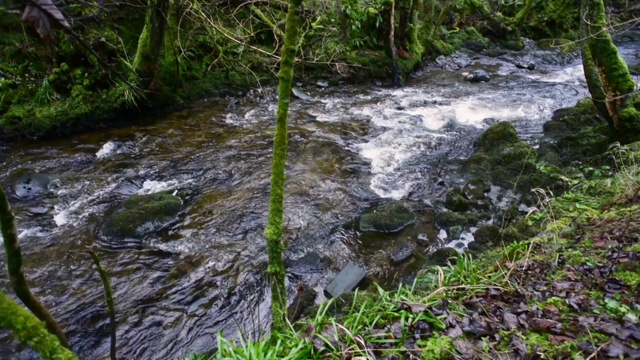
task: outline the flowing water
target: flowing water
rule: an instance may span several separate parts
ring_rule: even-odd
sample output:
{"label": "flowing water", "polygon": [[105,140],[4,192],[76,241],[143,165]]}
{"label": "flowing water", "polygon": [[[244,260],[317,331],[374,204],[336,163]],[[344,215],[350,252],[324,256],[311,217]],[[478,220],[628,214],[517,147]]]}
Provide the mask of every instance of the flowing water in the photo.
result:
{"label": "flowing water", "polygon": [[[174,359],[215,348],[218,331],[234,338],[240,329],[249,337],[268,327],[269,291],[266,275],[265,241],[262,236],[268,209],[269,180],[276,100],[272,88],[233,98],[208,100],[160,119],[142,120],[136,126],[98,131],[61,140],[17,143],[0,149],[0,182],[9,189],[23,175],[36,172],[52,176],[48,195],[30,201],[13,198],[27,274],[35,292],[44,301],[69,335],[72,346],[83,359],[107,359],[109,346],[109,325],[100,281],[84,249],[94,244],[110,274],[117,304],[119,354],[122,359]],[[390,284],[401,280],[405,270],[369,260],[390,249],[362,241],[352,222],[371,207],[397,198],[426,206],[445,192],[442,181],[455,182],[447,164],[471,154],[474,140],[491,124],[504,120],[513,122],[522,137],[533,143],[541,137],[542,126],[555,109],[573,105],[587,94],[579,58],[560,58],[548,52],[530,49],[526,52],[495,57],[477,56],[468,68],[447,72],[433,65],[425,67],[402,90],[370,86],[340,86],[326,89],[308,88],[312,99],[291,102],[290,149],[287,167],[286,202],[288,286],[291,299],[301,283],[321,290],[349,260],[361,264],[377,279]],[[132,195],[157,192],[171,189],[186,205],[175,222],[144,239],[142,246],[103,239],[97,231],[104,213]],[[0,334],[0,359],[32,359],[38,357],[3,330]],[[489,83],[463,82],[462,72],[481,68],[492,72]],[[512,63],[521,56],[538,64],[534,71],[517,69]],[[638,48],[622,48],[629,62],[638,62]],[[7,275],[0,271],[0,288],[10,293]],[[397,236],[415,236],[418,231],[410,229]],[[0,251],[0,264],[4,268],[5,254]]]}

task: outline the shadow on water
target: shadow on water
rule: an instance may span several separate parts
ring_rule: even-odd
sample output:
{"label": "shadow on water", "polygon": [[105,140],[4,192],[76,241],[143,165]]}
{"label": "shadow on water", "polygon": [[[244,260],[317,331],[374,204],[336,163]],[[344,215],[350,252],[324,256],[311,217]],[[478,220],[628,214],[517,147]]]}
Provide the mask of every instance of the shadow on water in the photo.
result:
{"label": "shadow on water", "polygon": [[[61,140],[18,144],[0,150],[0,183],[10,189],[24,174],[43,173],[53,178],[47,193],[29,200],[13,198],[25,260],[25,270],[37,293],[68,332],[73,347],[83,359],[107,359],[109,347],[108,322],[101,284],[84,247],[98,243],[103,263],[110,273],[117,303],[119,354],[123,359],[177,359],[193,351],[204,352],[215,348],[217,332],[234,337],[239,329],[254,337],[268,327],[269,298],[263,230],[267,215],[273,124],[276,102],[271,88],[236,99],[218,99],[196,103],[193,107],[163,118],[126,128],[110,129]],[[415,260],[395,267],[388,262],[389,249],[435,230],[428,218],[429,203],[445,194],[443,183],[456,183],[450,165],[471,153],[474,140],[493,122],[504,120],[513,122],[521,135],[533,143],[540,137],[542,126],[556,108],[572,105],[586,93],[578,60],[554,64],[533,52],[526,54],[541,64],[534,72],[518,69],[508,60],[478,56],[471,66],[493,70],[493,79],[485,84],[462,82],[462,69],[450,72],[429,67],[402,89],[340,87],[327,90],[310,89],[312,100],[292,102],[286,202],[288,286],[291,299],[299,282],[321,290],[349,260],[361,264],[374,278],[388,285],[400,281],[420,267]],[[169,189],[185,202],[177,220],[137,242],[118,242],[101,238],[97,230],[105,214],[132,195],[152,193]],[[364,211],[397,198],[410,202],[419,215],[416,223],[397,235],[364,236],[357,230],[357,219]],[[0,353],[3,359],[36,359],[36,355],[2,330],[0,334]],[[0,272],[0,289],[9,290],[7,274]],[[1,266],[5,260],[3,251],[0,255]]]}

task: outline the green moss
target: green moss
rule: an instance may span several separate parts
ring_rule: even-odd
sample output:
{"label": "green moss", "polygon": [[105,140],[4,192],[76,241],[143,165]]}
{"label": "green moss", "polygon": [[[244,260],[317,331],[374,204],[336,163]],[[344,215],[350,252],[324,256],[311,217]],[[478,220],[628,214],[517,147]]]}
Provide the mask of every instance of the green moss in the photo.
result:
{"label": "green moss", "polygon": [[0,327],[8,329],[12,331],[20,341],[32,347],[45,360],[76,360],[78,359],[72,352],[61,345],[58,339],[47,331],[45,324],[36,318],[33,314],[22,307],[6,296],[4,292],[0,291]]}
{"label": "green moss", "polygon": [[640,285],[640,271],[629,271],[619,270],[614,272],[614,275],[623,282],[627,285],[633,287]]}
{"label": "green moss", "polygon": [[453,345],[453,341],[450,337],[443,335],[437,335],[433,336],[426,340],[420,340],[416,343],[419,345],[422,350],[422,358],[429,360],[435,360],[446,359],[450,358],[451,354],[456,353],[456,351]]}
{"label": "green moss", "polygon": [[149,231],[174,219],[175,217],[182,208],[182,202],[180,198],[165,192],[148,195],[135,195],[126,200],[114,213],[109,216],[105,222],[104,229],[106,235],[109,236],[139,238]]}

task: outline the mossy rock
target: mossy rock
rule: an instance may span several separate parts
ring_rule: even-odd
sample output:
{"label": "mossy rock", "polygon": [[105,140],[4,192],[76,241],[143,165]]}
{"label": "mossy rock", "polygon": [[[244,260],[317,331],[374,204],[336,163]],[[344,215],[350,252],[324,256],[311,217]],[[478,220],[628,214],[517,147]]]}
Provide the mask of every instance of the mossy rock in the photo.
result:
{"label": "mossy rock", "polygon": [[505,243],[509,243],[526,240],[535,236],[543,229],[539,223],[531,222],[525,218],[521,218],[515,222],[515,223],[503,230],[502,235],[502,239]]}
{"label": "mossy rock", "polygon": [[581,100],[573,107],[557,109],[554,113],[550,121],[546,122],[543,126],[543,131],[546,138],[557,140],[563,137],[576,134],[578,132],[588,127],[598,126],[604,124],[604,120],[600,118],[593,103],[589,97]]}
{"label": "mossy rock", "polygon": [[491,184],[485,180],[480,178],[473,178],[466,183],[463,188],[462,192],[465,197],[470,200],[481,200],[486,199],[486,195],[491,189]]}
{"label": "mossy rock", "polygon": [[456,212],[448,211],[441,211],[436,216],[436,223],[439,227],[444,228],[450,228],[455,226],[459,226],[464,227],[468,226],[468,219],[464,216]]}
{"label": "mossy rock", "polygon": [[566,165],[575,162],[589,163],[597,157],[607,151],[610,144],[613,140],[613,133],[608,125],[604,124],[596,127],[586,128],[576,133],[564,137],[559,140],[556,145],[560,150],[560,155]]}
{"label": "mossy rock", "polygon": [[425,266],[445,266],[450,263],[454,264],[457,263],[458,253],[455,249],[448,247],[443,247],[438,249],[434,252],[428,256]]}
{"label": "mossy rock", "polygon": [[416,214],[401,204],[395,204],[371,213],[363,214],[360,219],[360,229],[363,231],[370,231],[387,233],[396,232],[401,230],[408,225],[416,221]]}
{"label": "mossy rock", "polygon": [[129,238],[141,238],[145,235],[159,229],[163,226],[172,221],[182,209],[182,202],[180,198],[169,193],[163,192],[145,195],[134,195],[129,198],[118,208],[111,214],[107,218],[103,226],[103,234],[110,237]]}
{"label": "mossy rock", "polygon": [[468,199],[464,196],[463,191],[459,188],[454,188],[447,192],[445,200],[445,207],[451,211],[460,212],[466,212],[469,208],[469,204]]}
{"label": "mossy rock", "polygon": [[492,225],[483,225],[478,228],[474,234],[474,241],[477,245],[484,246],[491,244],[495,244],[500,242],[501,236],[502,238],[500,229],[496,226]]}
{"label": "mossy rock", "polygon": [[508,122],[500,122],[490,127],[480,136],[475,145],[477,152],[490,153],[502,147],[520,142],[516,131],[512,124]]}

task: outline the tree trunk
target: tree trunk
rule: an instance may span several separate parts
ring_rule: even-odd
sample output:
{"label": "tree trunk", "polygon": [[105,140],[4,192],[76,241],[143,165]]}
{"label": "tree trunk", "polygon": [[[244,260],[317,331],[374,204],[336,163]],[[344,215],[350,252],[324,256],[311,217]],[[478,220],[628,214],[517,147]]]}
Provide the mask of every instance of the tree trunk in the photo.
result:
{"label": "tree trunk", "polygon": [[635,83],[629,72],[626,62],[620,57],[617,48],[613,43],[611,37],[606,28],[606,19],[604,6],[602,0],[582,0],[581,13],[581,35],[585,39],[582,50],[582,57],[585,76],[593,101],[600,114],[605,118],[613,129],[619,134],[625,135],[632,128],[637,132],[637,125],[624,123],[620,117],[622,110],[627,106],[626,102],[630,95],[635,89]]}
{"label": "tree trunk", "polygon": [[106,270],[102,266],[99,257],[93,250],[89,249],[89,253],[96,267],[101,279],[105,293],[105,298],[110,319],[111,328],[110,329],[110,360],[117,360],[117,347],[116,343],[117,337],[117,326],[115,314],[115,308],[112,288]]}
{"label": "tree trunk", "polygon": [[48,331],[44,323],[40,321],[31,313],[6,296],[4,292],[0,291],[0,328],[5,328],[13,331],[19,341],[28,345],[36,351],[45,360],[78,360],[78,358],[68,349],[60,343],[59,339]]}
{"label": "tree trunk", "polygon": [[394,32],[395,24],[394,20],[395,16],[395,0],[391,0],[390,19],[390,23],[389,44],[392,57],[392,80],[393,86],[397,87],[401,86],[398,64],[398,56],[396,47],[395,42],[395,30]]}
{"label": "tree trunk", "polygon": [[287,147],[287,122],[292,86],[293,74],[298,42],[298,21],[299,17],[298,10],[303,0],[290,0],[286,21],[285,40],[281,55],[281,61],[279,75],[279,94],[276,118],[276,129],[274,141],[274,150],[271,181],[270,206],[267,226],[265,230],[269,260],[268,273],[270,277],[272,294],[272,331],[276,332],[286,330],[287,298],[285,280],[285,271],[283,258],[284,246],[282,239],[283,233],[285,174]]}
{"label": "tree trunk", "polygon": [[160,58],[162,52],[168,15],[170,6],[170,0],[148,0],[148,4],[144,27],[138,41],[137,49],[133,64],[134,69],[141,79],[142,84],[145,89],[151,87],[154,83]]}
{"label": "tree trunk", "polygon": [[4,189],[0,188],[0,226],[7,258],[7,267],[11,285],[17,296],[30,311],[39,319],[45,322],[48,330],[58,338],[60,344],[66,348],[70,348],[66,337],[56,321],[46,308],[42,304],[31,292],[28,285],[22,270],[22,258],[17,231],[15,224],[15,217],[9,203]]}

